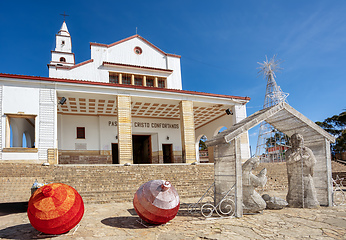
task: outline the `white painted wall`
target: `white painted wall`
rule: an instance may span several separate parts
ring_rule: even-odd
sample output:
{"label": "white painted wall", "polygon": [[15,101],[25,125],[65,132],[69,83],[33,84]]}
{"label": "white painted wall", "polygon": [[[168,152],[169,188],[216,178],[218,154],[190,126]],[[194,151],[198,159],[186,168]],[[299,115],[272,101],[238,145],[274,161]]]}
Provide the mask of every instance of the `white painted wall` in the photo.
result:
{"label": "white painted wall", "polygon": [[[133,65],[151,67],[157,68],[166,69],[167,65],[166,64],[166,56],[149,45],[141,40],[141,39],[137,37],[121,43],[113,46],[107,49],[107,57],[105,61],[116,63],[130,64]],[[142,54],[139,55],[134,52],[134,48],[137,46],[142,49]]]}
{"label": "white painted wall", "polygon": [[[94,62],[90,62],[88,63],[80,66],[71,70],[63,68],[57,68],[54,66],[49,66],[49,77],[58,78],[70,79],[77,80],[86,80],[102,82],[99,80],[103,78],[97,77],[96,76],[97,72],[94,70],[98,67],[95,67],[95,63]],[[108,80],[108,76],[107,74],[107,78]]]}
{"label": "white painted wall", "polygon": [[[181,136],[180,121],[178,120],[161,119],[141,118],[132,118],[132,134],[135,135],[153,135],[157,134],[157,140],[152,136],[152,151],[162,151],[162,144],[173,144],[173,151],[182,151],[181,142]],[[166,123],[170,124],[174,124],[179,126],[179,128],[166,128],[161,125],[161,127],[155,127],[155,125],[160,124],[166,124]],[[145,127],[135,123],[146,123]],[[167,140],[167,136],[170,138]]]}
{"label": "white painted wall", "polygon": [[[72,51],[72,46],[71,37],[69,36],[57,35],[56,38],[56,44],[55,51],[62,52],[67,52],[71,53]],[[64,45],[63,43],[64,40]]]}
{"label": "white painted wall", "polygon": [[[75,143],[87,143],[87,150],[111,150],[111,143],[115,143],[119,142],[116,138],[117,134],[117,118],[110,116],[89,116],[67,115],[59,115],[58,120],[58,134],[59,150],[75,150]],[[162,151],[162,144],[173,144],[173,151],[181,151],[180,121],[178,120],[158,119],[142,118],[132,118],[132,135],[151,135],[152,143],[152,151]],[[85,127],[86,135],[86,139],[76,139],[76,127]],[[179,128],[171,128],[163,127],[162,124],[174,124]],[[161,123],[161,127],[157,126]],[[167,140],[167,136],[170,138]]]}
{"label": "white painted wall", "polygon": [[[248,131],[244,132],[241,138],[242,139],[241,144],[241,154],[242,162],[245,162],[249,157],[250,159],[250,149],[249,142]],[[234,114],[234,124],[239,122],[243,119],[247,117],[246,109],[246,105],[240,104],[239,105],[235,105],[232,109],[232,110]]]}
{"label": "white painted wall", "polygon": [[[246,118],[246,105],[239,104],[232,107],[232,109],[233,115],[225,115],[210,123],[202,127],[197,129],[195,134],[196,138],[196,154],[199,152],[198,147],[199,149],[199,144],[200,138],[204,135],[209,139],[210,139],[217,134],[218,130],[222,127],[224,127],[229,128],[229,127],[245,118]],[[250,158],[249,140],[247,131],[245,132],[243,137],[243,141],[241,143],[241,153],[242,159],[246,159]]]}
{"label": "white painted wall", "polygon": [[[87,150],[99,150],[100,143],[99,134],[99,128],[98,130],[99,125],[98,121],[99,121],[97,116],[89,116],[67,115],[63,115],[58,118],[58,125],[62,128],[57,130],[62,132],[59,135],[63,138],[58,140],[60,150],[75,150],[75,143],[87,143]],[[85,139],[77,139],[77,127],[85,127]]]}
{"label": "white painted wall", "polygon": [[38,153],[33,153],[15,152],[4,152],[3,155],[2,160],[22,160],[26,161],[27,160],[31,160],[31,161],[35,160],[35,162],[39,162],[38,159]]}
{"label": "white painted wall", "polygon": [[6,115],[6,113],[16,113],[21,112],[25,114],[33,114],[38,115],[39,111],[39,88],[12,86],[4,86],[3,91],[3,111]]}
{"label": "white painted wall", "polygon": [[[4,114],[17,114],[19,113],[31,115],[39,115],[39,89],[27,87],[3,86],[3,94],[2,105]],[[6,140],[6,115],[2,115],[2,128],[3,132],[2,136],[2,148],[5,148]],[[36,145],[37,143],[37,138],[39,131],[39,123],[40,122],[36,121],[35,130]],[[9,153],[3,153],[4,159],[8,158],[5,156],[9,156]]]}
{"label": "white painted wall", "polygon": [[[100,82],[109,82],[109,71],[113,71],[127,73],[163,77],[167,78],[167,88],[182,89],[180,62],[180,58],[171,56],[166,56],[139,38],[136,37],[108,48],[104,46],[99,46],[91,45],[91,58],[93,62],[70,69],[57,68],[54,66],[49,66],[49,77],[58,78],[85,80]],[[141,69],[131,69],[129,68],[116,66],[112,67],[106,66],[108,67],[101,66],[104,61],[108,62],[155,68],[173,70],[173,73]],[[134,52],[134,48],[138,46],[142,49],[142,54],[139,55]],[[59,55],[55,53],[52,53],[52,60],[59,61]],[[65,54],[65,58],[70,61],[70,57]]]}
{"label": "white painted wall", "polygon": [[[3,86],[3,94],[2,105],[4,114],[13,114],[21,113],[31,115],[39,115],[39,89],[37,88],[25,86]],[[38,153],[22,153],[2,152],[2,160],[38,160]],[[5,134],[6,126],[6,116],[4,115],[2,117],[2,130],[4,131],[2,135],[2,148],[7,147],[5,146],[6,132]],[[36,121],[35,128],[35,133],[31,133],[32,135],[35,134],[36,138],[35,140],[37,145],[38,140],[37,138],[39,131],[39,123],[40,122]]]}
{"label": "white painted wall", "polygon": [[167,68],[173,70],[173,74],[170,75],[167,79],[167,88],[176,89],[182,89],[182,85],[181,70],[180,58],[173,57],[169,56],[167,56]]}
{"label": "white painted wall", "polygon": [[218,130],[222,127],[230,128],[233,124],[234,119],[234,115],[225,115],[221,117],[212,122],[201,127],[196,130],[195,134],[196,138],[196,142],[198,141],[199,143],[199,139],[198,138],[202,135],[204,135],[208,138],[206,139],[210,139],[217,134],[217,130]]}
{"label": "white painted wall", "polygon": [[99,119],[100,139],[100,150],[111,150],[111,143],[118,143],[118,139],[116,138],[118,134],[117,129],[117,117],[115,116],[100,116]]}
{"label": "white painted wall", "polygon": [[[56,63],[57,62],[62,63],[60,64],[72,66],[74,63],[74,55],[70,53],[58,52],[52,52],[52,56],[51,61]],[[66,61],[67,62],[60,62],[60,58],[63,57],[64,57]]]}

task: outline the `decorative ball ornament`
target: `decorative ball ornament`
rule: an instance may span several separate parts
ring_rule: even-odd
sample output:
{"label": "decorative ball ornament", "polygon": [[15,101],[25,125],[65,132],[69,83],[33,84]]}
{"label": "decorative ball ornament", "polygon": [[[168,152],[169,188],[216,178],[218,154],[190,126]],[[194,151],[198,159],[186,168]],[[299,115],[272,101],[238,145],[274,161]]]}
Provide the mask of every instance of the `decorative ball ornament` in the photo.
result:
{"label": "decorative ball ornament", "polygon": [[135,210],[141,219],[149,223],[154,224],[163,224],[169,221],[175,217],[178,212],[180,205],[179,196],[175,188],[168,181],[162,180],[153,180],[143,184],[135,193],[133,203]]}
{"label": "decorative ball ornament", "polygon": [[84,213],[84,204],[82,198],[76,190],[70,186],[60,183],[52,183],[44,186],[36,190],[31,197],[28,204],[28,208],[27,212],[29,220],[32,226],[37,230],[47,234],[59,234],[66,233],[78,224],[82,218]]}

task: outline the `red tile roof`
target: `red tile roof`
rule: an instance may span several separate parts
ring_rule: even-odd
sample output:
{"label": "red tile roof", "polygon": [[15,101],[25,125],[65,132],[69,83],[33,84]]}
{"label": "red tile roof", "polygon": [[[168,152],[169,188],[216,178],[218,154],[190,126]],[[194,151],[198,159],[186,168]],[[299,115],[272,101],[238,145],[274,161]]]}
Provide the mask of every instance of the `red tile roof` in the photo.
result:
{"label": "red tile roof", "polygon": [[117,87],[133,89],[142,89],[163,92],[169,92],[194,95],[214,97],[234,99],[237,99],[249,101],[252,98],[248,97],[244,97],[227,95],[208,93],[192,91],[184,90],[173,89],[153,87],[142,86],[132,85],[118,84],[112,83],[100,82],[80,80],[65,79],[34,76],[22,75],[12,74],[0,73],[0,77],[7,78],[25,79],[30,80],[46,81],[55,82],[69,83],[80,84],[85,84],[89,85]]}
{"label": "red tile roof", "polygon": [[92,59],[85,61],[78,64],[72,66],[68,66],[64,65],[63,66],[59,66],[55,64],[47,64],[47,66],[56,66],[54,67],[58,68],[73,69],[86,64],[95,61]]}

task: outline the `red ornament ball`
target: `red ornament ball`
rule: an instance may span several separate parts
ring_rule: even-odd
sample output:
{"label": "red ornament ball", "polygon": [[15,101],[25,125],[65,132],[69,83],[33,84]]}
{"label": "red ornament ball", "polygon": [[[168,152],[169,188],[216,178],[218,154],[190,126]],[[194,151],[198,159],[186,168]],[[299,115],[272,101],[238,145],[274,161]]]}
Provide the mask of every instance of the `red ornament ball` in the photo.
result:
{"label": "red ornament ball", "polygon": [[133,204],[136,211],[140,218],[149,223],[154,224],[163,224],[169,221],[175,217],[178,212],[180,205],[179,196],[175,188],[168,181],[162,180],[152,180],[142,185],[137,191],[134,196]]}
{"label": "red ornament ball", "polygon": [[36,190],[31,197],[28,204],[28,208],[27,212],[29,220],[32,226],[37,230],[47,234],[59,234],[66,233],[78,224],[82,218],[84,213],[84,204],[82,198],[76,190],[70,186],[60,183],[52,183],[44,186]]}

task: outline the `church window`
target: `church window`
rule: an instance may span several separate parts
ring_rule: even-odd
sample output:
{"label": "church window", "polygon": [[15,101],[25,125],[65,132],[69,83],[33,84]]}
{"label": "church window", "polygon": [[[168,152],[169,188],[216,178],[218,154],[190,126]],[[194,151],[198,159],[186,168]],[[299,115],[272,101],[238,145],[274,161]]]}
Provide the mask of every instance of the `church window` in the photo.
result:
{"label": "church window", "polygon": [[136,46],[134,49],[134,52],[138,55],[142,54],[142,49],[140,47]]}
{"label": "church window", "polygon": [[162,77],[158,77],[143,75],[137,75],[119,72],[109,72],[109,83],[120,84],[130,85],[139,86],[144,86],[153,87],[166,88],[167,86],[167,78]]}
{"label": "church window", "polygon": [[13,114],[15,115],[7,115],[6,128],[7,128],[6,135],[6,148],[34,148],[35,144],[35,120],[36,116],[34,115],[17,115]]}
{"label": "church window", "polygon": [[63,57],[61,57],[60,60],[60,62],[66,62],[66,59]]}
{"label": "church window", "polygon": [[117,73],[110,73],[109,76],[109,81],[110,83],[114,83],[118,84],[119,82],[119,74]]}
{"label": "church window", "polygon": [[143,77],[142,76],[138,76],[138,75],[134,77],[134,84],[138,86],[142,86],[143,84]]}
{"label": "church window", "polygon": [[65,45],[65,41],[63,41],[62,40],[61,45]]}
{"label": "church window", "polygon": [[152,77],[147,77],[146,80],[146,86],[151,87],[155,86],[154,85],[154,78]]}
{"label": "church window", "polygon": [[122,79],[122,83],[124,84],[131,85],[131,75],[129,74],[123,74]]}
{"label": "church window", "polygon": [[164,78],[159,78],[158,81],[158,87],[161,88],[165,88],[166,86],[165,82],[166,84],[166,82]]}
{"label": "church window", "polygon": [[77,127],[77,139],[85,139],[85,127]]}

